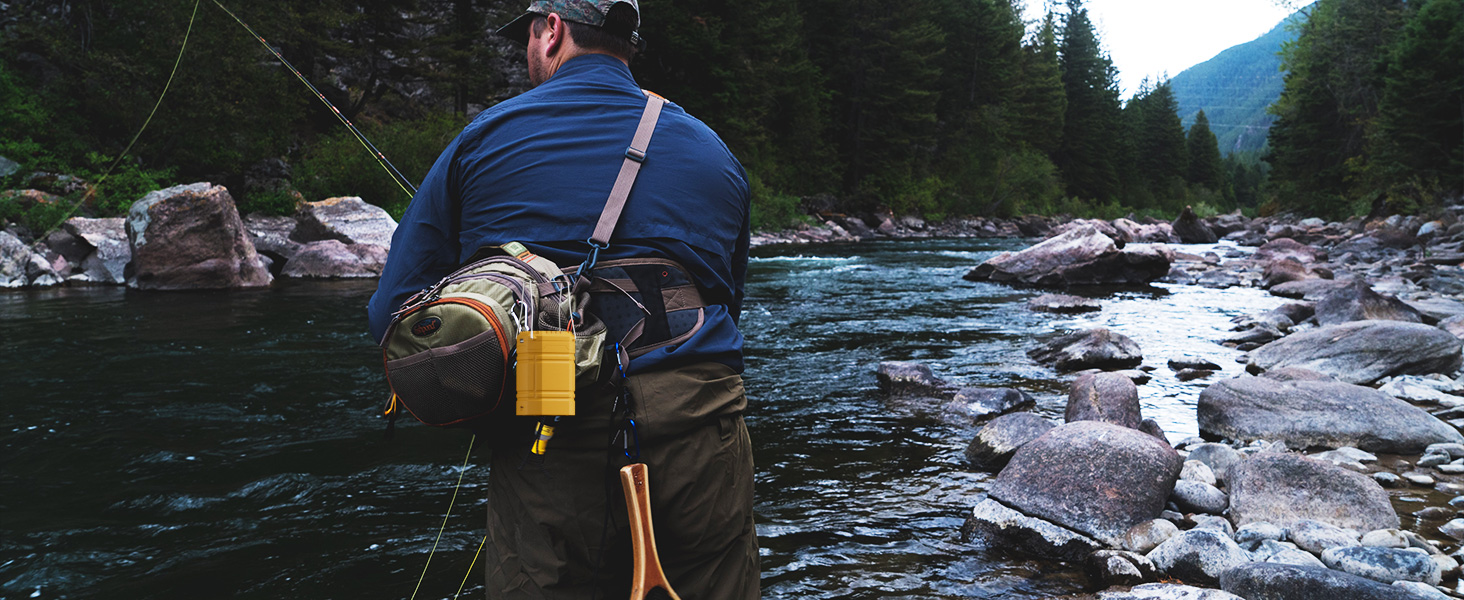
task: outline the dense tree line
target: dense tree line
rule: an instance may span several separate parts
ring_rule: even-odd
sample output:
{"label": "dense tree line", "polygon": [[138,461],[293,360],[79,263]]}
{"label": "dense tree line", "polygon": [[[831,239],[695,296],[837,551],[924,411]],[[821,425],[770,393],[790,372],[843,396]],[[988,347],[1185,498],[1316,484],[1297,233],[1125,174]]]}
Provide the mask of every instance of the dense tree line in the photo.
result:
{"label": "dense tree line", "polygon": [[[632,67],[641,83],[685,106],[722,134],[747,167],[753,185],[756,218],[762,226],[785,222],[807,211],[920,213],[935,216],[1070,212],[1116,216],[1129,212],[1171,213],[1189,203],[1214,211],[1257,204],[1266,167],[1252,156],[1220,158],[1206,120],[1183,129],[1168,82],[1149,83],[1126,103],[1119,95],[1117,72],[1099,43],[1082,0],[1070,0],[1035,23],[1023,23],[1019,0],[800,1],[642,0],[647,48]],[[227,15],[205,0],[195,17],[187,0],[88,1],[18,0],[0,6],[0,154],[26,166],[0,184],[15,187],[30,170],[49,169],[94,176],[126,147],[167,80],[191,18],[194,25],[175,82],[149,127],[104,191],[101,211],[116,210],[147,185],[204,179],[230,184],[246,210],[287,210],[294,200],[352,193],[397,211],[407,198],[323,107]],[[522,10],[523,0],[290,0],[230,6],[305,74],[409,176],[418,181],[442,147],[473,114],[526,88],[521,52],[488,32]],[[1409,121],[1376,119],[1355,141],[1405,165],[1416,144],[1386,146],[1379,132],[1406,130]],[[1412,101],[1413,95],[1387,94],[1379,82],[1371,111]],[[1378,76],[1378,81],[1416,81],[1418,66]],[[1399,65],[1425,58],[1421,48],[1397,50]],[[1294,93],[1285,110],[1301,111],[1315,103]],[[1289,154],[1274,161],[1279,172],[1296,173],[1289,165]],[[1299,41],[1291,63],[1301,65],[1308,49]],[[1378,166],[1368,176],[1385,179],[1391,169]],[[1400,7],[1397,29],[1411,20]],[[1376,5],[1383,0],[1335,0]]]}
{"label": "dense tree line", "polygon": [[1279,117],[1270,132],[1272,187],[1278,206],[1316,214],[1333,215],[1427,210],[1464,192],[1464,3],[1454,0],[1323,0],[1314,5],[1295,42],[1285,47],[1283,58],[1287,72],[1283,94],[1271,109]]}

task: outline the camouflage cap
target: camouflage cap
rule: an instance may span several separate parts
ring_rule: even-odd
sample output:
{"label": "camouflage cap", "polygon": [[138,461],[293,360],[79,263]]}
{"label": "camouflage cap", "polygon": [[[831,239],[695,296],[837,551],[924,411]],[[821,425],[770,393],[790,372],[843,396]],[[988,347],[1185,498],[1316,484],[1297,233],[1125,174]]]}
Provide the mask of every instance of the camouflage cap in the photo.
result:
{"label": "camouflage cap", "polygon": [[[565,20],[598,27],[602,26],[611,8],[617,4],[627,4],[635,13],[637,30],[639,25],[640,15],[638,0],[535,0],[529,6],[524,14],[497,30],[498,34],[508,38],[522,45],[527,45],[529,26],[535,17],[556,13]],[[638,35],[633,29],[630,33],[631,41],[638,42]]]}

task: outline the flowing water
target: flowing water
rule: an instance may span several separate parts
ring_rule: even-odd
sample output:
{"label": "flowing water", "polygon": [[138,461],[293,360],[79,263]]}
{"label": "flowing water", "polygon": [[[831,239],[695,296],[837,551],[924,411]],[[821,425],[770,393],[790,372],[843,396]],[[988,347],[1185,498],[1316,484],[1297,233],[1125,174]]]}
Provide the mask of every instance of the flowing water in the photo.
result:
{"label": "flowing water", "polygon": [[[110,287],[0,292],[0,598],[408,598],[415,588],[460,475],[463,487],[418,597],[451,598],[464,580],[482,535],[486,471],[481,453],[464,460],[468,439],[463,433],[404,425],[386,442],[378,413],[386,394],[376,351],[364,331],[364,306],[374,282],[279,282],[267,291],[149,294]],[[965,469],[961,453],[976,428],[936,402],[888,402],[877,391],[874,370],[881,360],[915,360],[960,385],[1015,387],[1039,397],[1038,412],[1060,417],[1069,379],[1031,361],[1024,353],[1043,339],[1073,329],[1103,325],[1131,336],[1142,346],[1155,380],[1139,388],[1146,416],[1157,419],[1173,441],[1195,434],[1194,403],[1205,382],[1179,383],[1164,361],[1180,355],[1208,357],[1234,376],[1237,353],[1215,344],[1235,315],[1266,310],[1281,302],[1255,289],[1212,290],[1187,286],[1084,292],[1103,301],[1103,312],[1073,317],[1030,312],[1024,302],[1040,292],[960,280],[964,271],[995,253],[1026,246],[1022,240],[927,240],[755,249],[742,325],[746,334],[751,429],[757,464],[757,510],[766,598],[1037,598],[1080,590],[1085,583],[1073,566],[1018,558],[959,539],[959,526],[992,477]],[[482,598],[481,565],[467,579],[463,597]]]}

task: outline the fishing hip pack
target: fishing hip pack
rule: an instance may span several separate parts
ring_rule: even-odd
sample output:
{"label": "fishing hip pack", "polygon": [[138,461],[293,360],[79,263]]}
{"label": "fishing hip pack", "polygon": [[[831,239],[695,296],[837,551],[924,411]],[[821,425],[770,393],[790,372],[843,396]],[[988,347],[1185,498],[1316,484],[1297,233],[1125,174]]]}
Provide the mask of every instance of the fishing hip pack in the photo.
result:
{"label": "fishing hip pack", "polygon": [[518,242],[480,249],[468,263],[406,301],[394,314],[382,342],[385,370],[393,394],[386,413],[393,418],[402,407],[420,421],[433,426],[476,426],[488,419],[518,415],[573,416],[576,385],[596,382],[605,351],[606,325],[585,311],[591,299],[589,280],[600,250],[607,248],[639,170],[665,100],[647,93],[647,104],[616,181],[588,243],[590,248],[584,263],[566,272],[551,260],[533,254]]}

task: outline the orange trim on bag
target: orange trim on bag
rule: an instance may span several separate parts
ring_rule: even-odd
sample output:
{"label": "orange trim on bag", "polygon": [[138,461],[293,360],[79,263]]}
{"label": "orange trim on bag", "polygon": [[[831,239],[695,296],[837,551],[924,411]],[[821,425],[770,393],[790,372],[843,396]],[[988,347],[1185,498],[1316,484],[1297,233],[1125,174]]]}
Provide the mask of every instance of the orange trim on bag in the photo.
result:
{"label": "orange trim on bag", "polygon": [[[446,297],[417,307],[409,313],[404,313],[402,317],[414,313],[431,306],[442,304],[462,304],[473,308],[485,317],[490,323],[500,343],[501,355],[507,360],[510,354],[510,350],[503,326],[490,306],[470,298]],[[393,404],[399,403],[410,414],[419,421],[430,426],[448,426],[464,422],[487,415],[497,410],[502,401],[503,394],[507,387],[508,377],[504,376],[495,404],[484,412],[445,423],[429,423],[417,416],[408,403],[400,399],[393,389],[392,399]],[[389,369],[386,365],[386,352],[383,348],[383,368],[387,375],[389,388],[391,387]]]}

